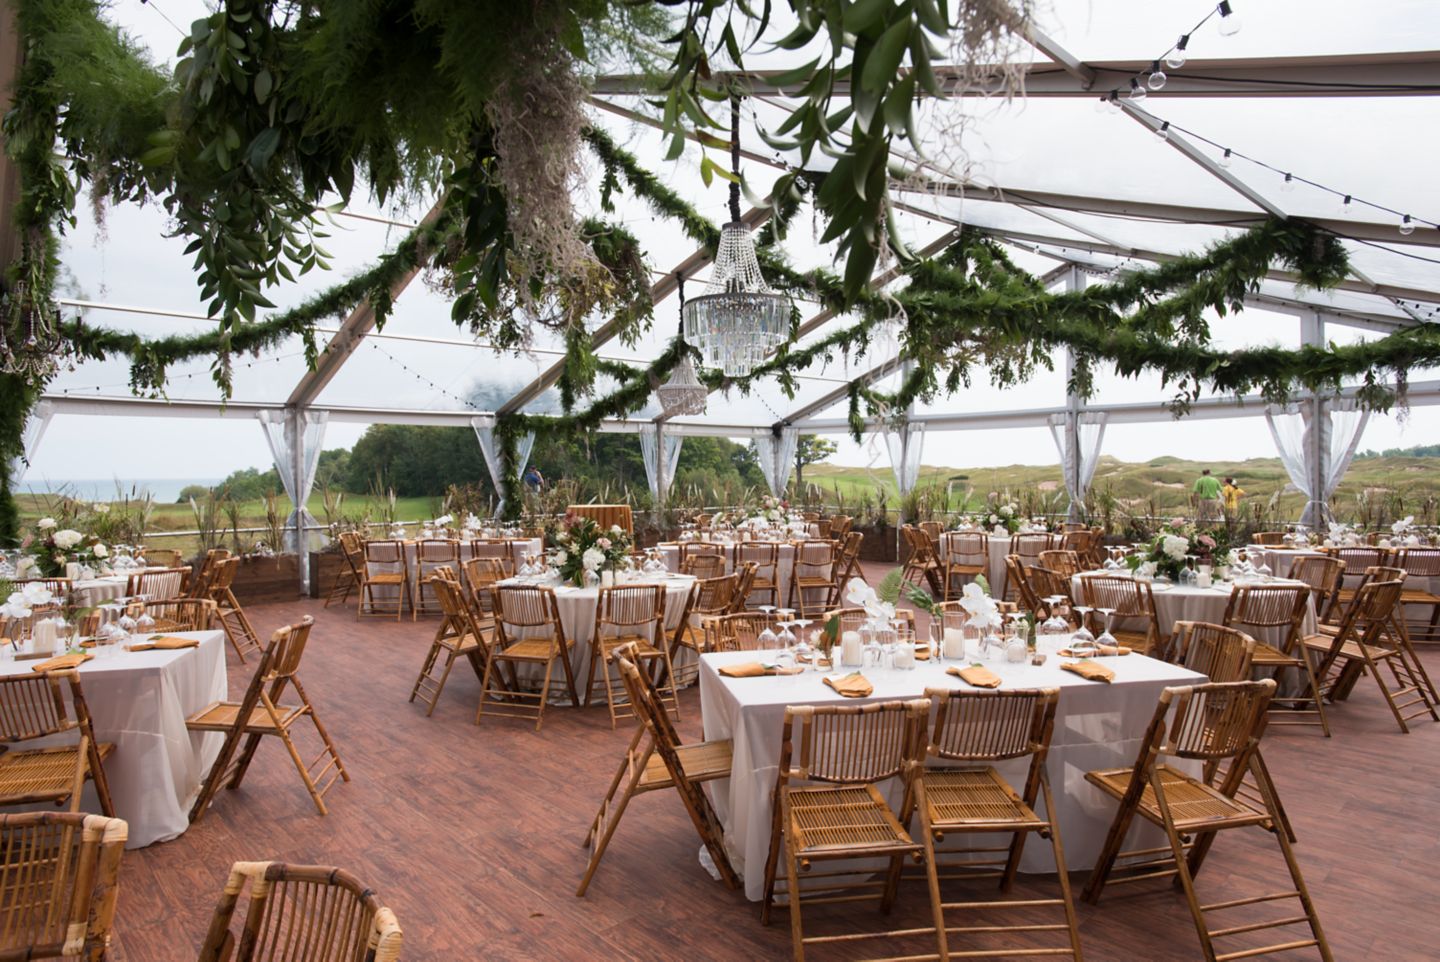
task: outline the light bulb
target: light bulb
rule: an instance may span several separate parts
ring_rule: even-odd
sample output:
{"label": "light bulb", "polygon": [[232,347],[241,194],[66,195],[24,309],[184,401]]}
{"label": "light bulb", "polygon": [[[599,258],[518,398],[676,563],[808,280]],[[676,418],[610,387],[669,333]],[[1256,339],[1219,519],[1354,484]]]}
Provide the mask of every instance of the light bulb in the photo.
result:
{"label": "light bulb", "polygon": [[1102,96],[1098,98],[1094,108],[1097,113],[1105,113],[1109,104],[1109,98],[1105,96]]}
{"label": "light bulb", "polygon": [[1237,34],[1241,28],[1240,18],[1234,13],[1228,0],[1221,0],[1218,6],[1221,18],[1218,28],[1219,35],[1226,37],[1231,37]]}
{"label": "light bulb", "polygon": [[1146,99],[1147,93],[1146,89],[1133,78],[1131,81],[1131,87],[1128,98],[1131,102],[1137,104],[1142,103]]}
{"label": "light bulb", "polygon": [[1109,112],[1113,114],[1120,112],[1121,108],[1117,98],[1113,93],[1110,97],[1106,99],[1106,106]]}
{"label": "light bulb", "polygon": [[1413,234],[1415,226],[1410,215],[1406,214],[1402,218],[1401,222],[1398,229],[1400,234],[1406,236]]}
{"label": "light bulb", "polygon": [[1156,69],[1151,72],[1147,81],[1148,86],[1153,90],[1159,90],[1163,88],[1168,80],[1167,76],[1163,71]]}
{"label": "light bulb", "polygon": [[1293,174],[1286,173],[1280,189],[1284,192],[1292,192],[1294,188]]}
{"label": "light bulb", "polygon": [[1229,168],[1232,163],[1232,149],[1226,148],[1218,161],[1219,165],[1223,168]]}
{"label": "light bulb", "polygon": [[1339,212],[1341,216],[1349,216],[1352,212],[1352,195],[1344,195],[1343,199],[1339,207]]}
{"label": "light bulb", "polygon": [[1188,46],[1189,34],[1180,36],[1174,48],[1164,57],[1167,66],[1177,70],[1183,67],[1187,58],[1186,50]]}
{"label": "light bulb", "polygon": [[1168,121],[1162,123],[1160,127],[1155,130],[1155,135],[1157,139],[1163,142],[1168,140],[1170,124]]}

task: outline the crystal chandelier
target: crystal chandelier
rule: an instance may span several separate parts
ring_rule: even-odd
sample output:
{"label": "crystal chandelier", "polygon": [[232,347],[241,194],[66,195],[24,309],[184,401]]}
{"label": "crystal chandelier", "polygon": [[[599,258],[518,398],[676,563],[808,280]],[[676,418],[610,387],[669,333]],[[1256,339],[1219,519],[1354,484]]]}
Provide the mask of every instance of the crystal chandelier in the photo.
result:
{"label": "crystal chandelier", "polygon": [[701,350],[706,366],[718,368],[731,377],[746,376],[790,336],[790,301],[772,290],[763,278],[749,230],[741,220],[739,201],[739,173],[740,141],[738,99],[732,98],[732,173],[729,202],[731,222],[724,225],[706,293],[685,303],[682,309],[684,338]]}
{"label": "crystal chandelier", "polygon": [[69,345],[58,329],[54,306],[33,296],[31,283],[20,279],[0,301],[0,371],[21,377],[32,384],[41,385],[55,374],[62,360],[69,356]]}
{"label": "crystal chandelier", "polygon": [[[655,389],[664,416],[671,417],[682,415],[699,415],[706,412],[709,390],[699,381],[688,350],[673,371],[666,383]],[[680,337],[684,339],[684,314],[685,310],[684,277],[681,273],[677,278],[677,286],[681,307],[682,319]]]}

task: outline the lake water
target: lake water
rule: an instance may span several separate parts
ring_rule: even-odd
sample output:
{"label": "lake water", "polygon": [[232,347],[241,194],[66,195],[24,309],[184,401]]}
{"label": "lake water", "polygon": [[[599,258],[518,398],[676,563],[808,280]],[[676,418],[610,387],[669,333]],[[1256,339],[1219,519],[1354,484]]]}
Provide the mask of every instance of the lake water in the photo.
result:
{"label": "lake water", "polygon": [[58,493],[91,501],[113,501],[125,496],[134,497],[147,490],[157,503],[174,503],[185,486],[197,484],[211,486],[219,483],[224,478],[70,479],[48,479],[27,477],[20,485],[19,491],[39,494]]}

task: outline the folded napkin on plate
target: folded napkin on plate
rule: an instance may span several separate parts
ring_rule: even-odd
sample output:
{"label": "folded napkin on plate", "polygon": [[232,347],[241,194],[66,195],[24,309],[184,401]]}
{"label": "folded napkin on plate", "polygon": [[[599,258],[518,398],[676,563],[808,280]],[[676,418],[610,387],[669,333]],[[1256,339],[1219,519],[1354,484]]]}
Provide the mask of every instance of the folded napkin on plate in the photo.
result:
{"label": "folded napkin on plate", "polygon": [[171,636],[154,636],[147,642],[126,645],[127,650],[137,652],[155,649],[160,650],[174,650],[198,647],[199,641],[195,639],[189,639]]}
{"label": "folded napkin on plate", "polygon": [[973,665],[962,668],[950,667],[946,673],[955,676],[975,687],[984,688],[998,688],[1001,684],[1001,679],[989,669],[980,665]]}
{"label": "folded napkin on plate", "polygon": [[[1132,649],[1125,646],[1113,646],[1103,645],[1097,647],[1096,652],[1097,656],[1122,656],[1132,654]],[[1065,657],[1078,657],[1074,650],[1067,647],[1059,650],[1058,655]]]}
{"label": "folded napkin on plate", "polygon": [[738,678],[758,677],[770,675],[792,675],[801,673],[804,669],[796,668],[783,669],[776,667],[767,667],[757,662],[749,662],[725,666],[718,669],[719,674],[727,677]]}
{"label": "folded napkin on plate", "polygon": [[824,683],[845,697],[863,698],[873,694],[873,685],[862,675],[858,672],[853,672],[847,675],[839,677],[828,676],[824,679]]}
{"label": "folded napkin on plate", "polygon": [[1092,661],[1079,661],[1077,662],[1065,662],[1059,666],[1064,670],[1069,671],[1089,680],[1109,683],[1113,681],[1115,676],[1112,670],[1102,665],[1097,664]]}
{"label": "folded napkin on plate", "polygon": [[41,672],[74,669],[84,662],[90,660],[93,656],[88,653],[81,652],[63,655],[52,658],[32,666],[33,671]]}

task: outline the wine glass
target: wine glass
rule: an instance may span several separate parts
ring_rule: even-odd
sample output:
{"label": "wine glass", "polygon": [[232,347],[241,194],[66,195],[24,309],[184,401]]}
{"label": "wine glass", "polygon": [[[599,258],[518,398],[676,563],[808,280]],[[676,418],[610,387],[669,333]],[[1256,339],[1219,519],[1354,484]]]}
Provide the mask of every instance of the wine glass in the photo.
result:
{"label": "wine glass", "polygon": [[142,610],[135,622],[135,633],[138,635],[150,636],[156,632],[156,623],[154,618],[146,610]]}
{"label": "wine glass", "polygon": [[1073,634],[1071,640],[1071,647],[1073,648],[1080,644],[1093,645],[1095,637],[1087,625],[1089,611],[1098,610],[1093,606],[1076,604],[1075,609],[1079,617],[1077,630]]}
{"label": "wine glass", "polygon": [[1097,608],[1096,610],[1103,616],[1105,626],[1101,635],[1095,641],[1097,646],[1118,647],[1119,643],[1111,631],[1115,608]]}

